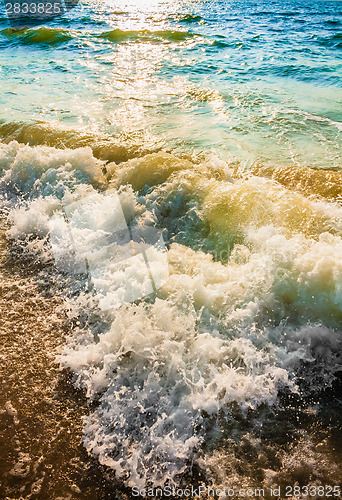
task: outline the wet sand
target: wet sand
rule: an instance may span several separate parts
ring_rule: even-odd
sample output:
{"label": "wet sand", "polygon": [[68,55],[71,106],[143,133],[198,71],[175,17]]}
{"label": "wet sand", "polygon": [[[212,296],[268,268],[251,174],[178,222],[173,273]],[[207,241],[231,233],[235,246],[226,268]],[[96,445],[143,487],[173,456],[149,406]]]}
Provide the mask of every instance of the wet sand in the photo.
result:
{"label": "wet sand", "polygon": [[3,221],[0,236],[0,305],[1,317],[0,336],[1,348],[0,379],[1,383],[0,404],[0,498],[42,498],[64,499],[127,498],[122,492],[116,493],[115,483],[106,481],[102,471],[89,458],[82,445],[82,415],[87,414],[87,406],[83,394],[73,389],[67,374],[60,372],[54,358],[65,337],[66,330],[72,328],[60,310],[61,300],[45,285],[37,280],[37,270],[28,262],[21,262],[6,241]]}

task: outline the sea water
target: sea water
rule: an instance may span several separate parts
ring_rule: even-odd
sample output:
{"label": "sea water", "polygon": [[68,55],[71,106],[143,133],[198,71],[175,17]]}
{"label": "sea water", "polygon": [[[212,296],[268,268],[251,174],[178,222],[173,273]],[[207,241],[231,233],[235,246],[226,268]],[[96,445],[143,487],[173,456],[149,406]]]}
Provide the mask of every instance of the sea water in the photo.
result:
{"label": "sea water", "polygon": [[[338,484],[339,459],[327,444],[325,463],[310,430],[329,411],[336,412],[336,378],[341,370],[342,270],[342,179],[341,168],[342,92],[341,87],[342,9],[340,1],[144,1],[82,2],[64,16],[45,25],[17,31],[10,28],[2,7],[0,39],[1,57],[0,159],[2,202],[12,223],[7,235],[33,259],[43,264],[54,263],[54,278],[62,284],[66,312],[79,325],[60,352],[58,363],[72,371],[74,386],[83,389],[92,406],[84,421],[83,442],[87,452],[111,471],[122,485],[133,487],[178,485],[199,481],[219,485],[323,484]],[[113,244],[117,253],[118,239],[114,236],[123,223],[131,232],[153,227],[161,236],[163,256],[154,262],[168,270],[157,284],[150,261],[137,258],[146,250],[136,242],[129,268],[113,264]],[[290,432],[298,446],[289,449],[289,436],[279,415],[289,415],[289,405],[297,415]],[[338,423],[327,431],[326,440],[336,440]],[[80,266],[60,266],[72,256]],[[272,433],[271,427],[279,428],[280,443]]]}

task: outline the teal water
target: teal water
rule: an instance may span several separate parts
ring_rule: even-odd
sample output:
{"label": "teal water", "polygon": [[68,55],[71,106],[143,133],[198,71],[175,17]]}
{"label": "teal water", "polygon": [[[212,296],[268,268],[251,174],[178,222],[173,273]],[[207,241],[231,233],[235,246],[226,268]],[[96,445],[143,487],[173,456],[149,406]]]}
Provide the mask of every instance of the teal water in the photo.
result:
{"label": "teal water", "polygon": [[7,121],[25,121],[36,120],[98,133],[114,135],[152,148],[161,146],[176,151],[212,151],[224,158],[233,156],[244,161],[281,165],[302,165],[323,168],[335,168],[341,166],[342,74],[342,7],[340,1],[255,1],[167,1],[148,0],[136,2],[130,1],[82,2],[70,13],[44,27],[12,33],[2,13],[0,28],[1,72],[1,102],[0,119]]}
{"label": "teal water", "polygon": [[[7,218],[9,247],[24,269],[28,263],[38,285],[46,289],[47,314],[54,308],[51,296],[59,297],[69,337],[59,341],[58,364],[70,372],[74,386],[82,391],[89,406],[73,404],[83,414],[82,442],[93,463],[104,466],[95,477],[107,477],[107,483],[82,485],[83,471],[73,464],[76,484],[58,485],[58,467],[63,461],[63,441],[51,448],[49,434],[39,436],[37,444],[18,455],[5,474],[5,494],[30,494],[34,485],[44,499],[61,490],[66,498],[124,498],[133,486],[199,485],[266,488],[265,498],[271,499],[270,487],[305,486],[338,488],[341,483],[342,259],[342,1],[203,1],[84,1],[66,15],[41,27],[12,31],[0,7],[0,208]],[[148,228],[164,236],[161,260],[130,236]],[[22,397],[15,393],[0,415],[21,420]],[[39,313],[34,340],[49,331],[49,316]],[[131,259],[114,260],[128,249],[117,243],[118,228],[124,228]],[[25,402],[34,411],[36,393],[49,393],[45,385],[36,386]],[[54,334],[41,344],[42,354],[52,357]],[[29,379],[31,367],[19,359],[17,372]],[[152,272],[165,264],[167,271],[157,285]],[[13,325],[12,312],[5,304],[6,325]],[[26,308],[19,308],[18,324],[25,323]],[[67,409],[73,402],[73,394],[62,402]],[[311,497],[330,496],[327,489]],[[71,442],[80,442],[80,436],[73,435]],[[39,299],[41,292],[30,287]]]}

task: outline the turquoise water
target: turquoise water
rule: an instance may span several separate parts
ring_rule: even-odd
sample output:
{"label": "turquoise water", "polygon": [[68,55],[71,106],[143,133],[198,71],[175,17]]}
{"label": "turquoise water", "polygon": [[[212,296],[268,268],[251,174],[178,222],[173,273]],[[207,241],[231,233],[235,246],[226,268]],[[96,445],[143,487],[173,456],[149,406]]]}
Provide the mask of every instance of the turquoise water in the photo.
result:
{"label": "turquoise water", "polygon": [[176,151],[212,151],[224,158],[233,156],[244,161],[281,165],[302,165],[323,168],[335,168],[341,165],[342,76],[341,53],[342,8],[340,1],[259,1],[147,1],[82,2],[70,13],[46,26],[16,33],[11,32],[2,14],[0,26],[1,72],[1,119],[7,121],[25,121],[36,120],[102,134],[110,134],[153,149],[161,146]]}
{"label": "turquoise water", "polygon": [[[336,486],[341,482],[342,260],[342,2],[338,1],[129,1],[82,2],[66,15],[42,27],[13,31],[1,11],[0,42],[0,207],[8,221],[7,237],[15,255],[34,266],[37,281],[63,300],[63,311],[72,327],[57,361],[72,374],[72,381],[90,403],[83,427],[83,444],[89,455],[116,479],[109,486],[111,497],[133,487],[197,484],[240,487],[264,486],[270,499],[270,487],[291,485]],[[42,498],[48,498],[55,486],[48,467],[49,443],[42,437],[44,452],[36,456],[38,473],[25,479],[26,494],[39,478]],[[148,228],[163,236],[163,257],[147,260],[144,244],[130,237]],[[4,414],[20,416],[20,400],[13,397]],[[152,272],[163,264],[168,269],[157,286]],[[88,498],[70,487],[65,498]],[[116,239],[119,227],[125,232],[124,245]],[[106,492],[95,484],[97,498],[106,498]],[[56,445],[57,464],[64,450]],[[114,260],[127,251],[131,259]],[[19,459],[14,472],[22,471]]]}

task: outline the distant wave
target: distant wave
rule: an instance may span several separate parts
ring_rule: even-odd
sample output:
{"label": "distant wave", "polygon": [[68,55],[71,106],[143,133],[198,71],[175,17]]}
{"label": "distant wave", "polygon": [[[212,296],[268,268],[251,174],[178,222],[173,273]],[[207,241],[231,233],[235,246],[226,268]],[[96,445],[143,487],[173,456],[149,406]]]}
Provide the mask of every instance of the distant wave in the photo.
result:
{"label": "distant wave", "polygon": [[169,16],[169,19],[178,22],[187,24],[196,23],[203,21],[203,17],[199,16],[201,15],[184,14],[182,15],[175,15]]}
{"label": "distant wave", "polygon": [[[73,39],[79,38],[81,32],[58,28],[50,28],[44,26],[37,28],[15,30],[11,28],[7,28],[1,31],[0,34],[4,36],[11,41],[26,45],[41,45],[52,46],[62,44],[68,42]],[[167,42],[180,42],[200,36],[186,31],[160,30],[162,31],[136,30],[124,30],[116,29],[111,31],[99,32],[87,32],[86,35],[91,38],[103,39],[118,43],[129,41],[149,41],[154,43]]]}
{"label": "distant wave", "polygon": [[187,40],[196,36],[196,34],[185,31],[174,31],[170,30],[156,31],[143,30],[133,31],[135,30],[124,31],[119,29],[115,29],[110,31],[104,32],[98,35],[99,37],[115,42],[119,42],[131,40],[136,41],[136,40],[143,41],[147,40],[152,41],[168,41],[170,42]]}
{"label": "distant wave", "polygon": [[26,45],[40,44],[51,45],[56,45],[70,41],[74,36],[68,31],[63,29],[57,28],[48,28],[43,26],[38,28],[32,29],[15,30],[11,28],[7,28],[0,33],[8,38],[8,39],[19,42]]}

